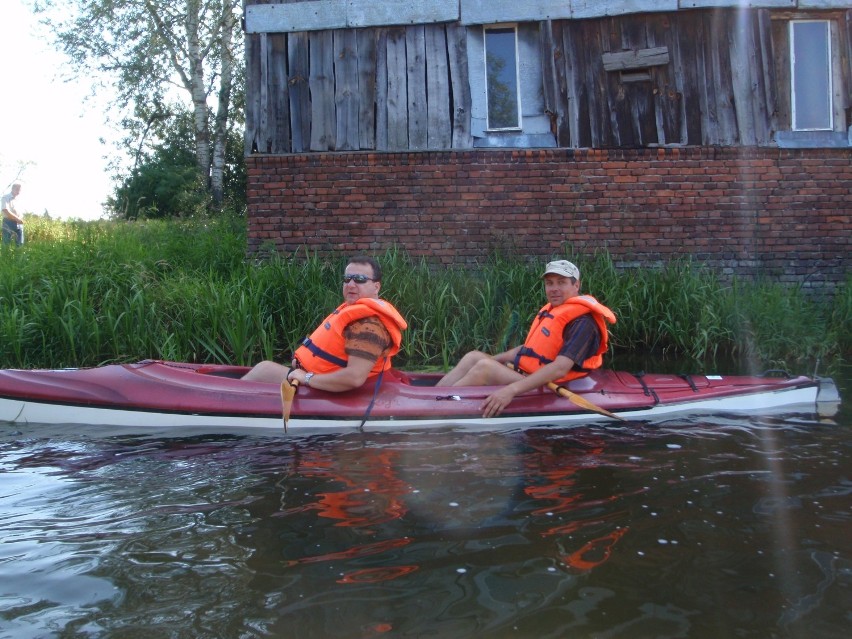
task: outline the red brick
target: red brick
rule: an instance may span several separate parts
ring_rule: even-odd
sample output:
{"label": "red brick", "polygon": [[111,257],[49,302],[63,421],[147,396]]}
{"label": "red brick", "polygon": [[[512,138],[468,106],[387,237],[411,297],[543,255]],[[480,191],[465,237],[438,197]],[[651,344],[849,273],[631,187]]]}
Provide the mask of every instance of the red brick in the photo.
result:
{"label": "red brick", "polygon": [[[677,149],[638,150],[568,149],[507,150],[407,153],[318,153],[282,156],[248,156],[248,251],[273,242],[280,251],[292,252],[308,242],[318,253],[334,253],[356,234],[339,220],[357,216],[357,245],[377,251],[396,245],[441,264],[464,264],[485,261],[494,246],[510,242],[530,257],[549,258],[578,233],[585,251],[604,249],[617,261],[655,263],[674,255],[694,255],[730,274],[738,270],[731,260],[746,260],[745,271],[753,273],[791,250],[799,249],[791,277],[828,272],[827,263],[838,282],[851,265],[852,164],[848,149],[701,148],[686,147]],[[306,227],[338,229],[339,233],[311,233],[310,239],[292,229]]]}

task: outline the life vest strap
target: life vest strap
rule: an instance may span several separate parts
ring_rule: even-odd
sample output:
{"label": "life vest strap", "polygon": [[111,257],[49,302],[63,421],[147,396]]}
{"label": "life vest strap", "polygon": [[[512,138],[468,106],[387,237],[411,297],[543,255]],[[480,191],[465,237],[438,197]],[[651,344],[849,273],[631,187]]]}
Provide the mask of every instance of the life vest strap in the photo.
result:
{"label": "life vest strap", "polygon": [[[519,361],[522,356],[528,356],[537,359],[544,365],[548,364],[554,361],[540,355],[534,351],[534,350],[522,345],[514,360],[513,367],[517,372],[524,372],[519,366]],[[594,369],[585,368],[579,363],[575,362],[571,370],[575,372],[589,373]]]}
{"label": "life vest strap", "polygon": [[322,349],[312,342],[309,337],[306,337],[302,343],[314,356],[329,362],[342,368],[346,367],[348,363],[347,360],[342,359],[335,356]]}
{"label": "life vest strap", "polygon": [[545,357],[537,353],[532,349],[522,345],[515,357],[515,366],[517,370],[518,364],[521,357],[526,356],[537,359],[542,365],[550,364],[553,360]]}

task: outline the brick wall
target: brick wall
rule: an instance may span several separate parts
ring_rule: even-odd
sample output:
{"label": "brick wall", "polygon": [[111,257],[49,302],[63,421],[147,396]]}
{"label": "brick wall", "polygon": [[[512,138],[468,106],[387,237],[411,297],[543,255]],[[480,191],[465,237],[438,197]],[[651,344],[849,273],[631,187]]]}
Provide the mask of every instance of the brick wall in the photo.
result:
{"label": "brick wall", "polygon": [[580,254],[606,249],[619,267],[660,264],[677,257],[691,256],[724,274],[765,275],[782,282],[801,283],[817,292],[829,292],[849,274],[852,241],[852,153],[847,149],[805,149],[688,147],[684,148],[620,150],[558,149],[396,153],[339,153],[248,156],[248,249],[251,254],[271,250],[288,254],[305,248],[311,252],[379,253],[395,245],[436,264],[474,264],[496,251],[542,260],[566,253],[566,246]]}

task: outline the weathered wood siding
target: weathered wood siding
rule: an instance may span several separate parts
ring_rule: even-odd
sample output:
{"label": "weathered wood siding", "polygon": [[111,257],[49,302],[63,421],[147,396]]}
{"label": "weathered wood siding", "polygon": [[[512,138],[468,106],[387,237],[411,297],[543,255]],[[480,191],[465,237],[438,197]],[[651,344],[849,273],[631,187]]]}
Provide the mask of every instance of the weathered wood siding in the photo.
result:
{"label": "weathered wood siding", "polygon": [[404,27],[329,30],[300,33],[255,34],[247,36],[246,148],[248,153],[277,153],[318,151],[450,149],[470,147],[470,96],[463,30],[453,25],[419,25]]}
{"label": "weathered wood siding", "polygon": [[[557,147],[627,148],[666,145],[773,145],[777,131],[791,128],[788,12],[765,9],[707,9],[540,21],[541,89]],[[314,151],[471,149],[471,95],[465,31],[482,27],[435,22],[405,26],[354,28],[283,33],[250,33],[246,35],[247,66],[246,153],[280,153]],[[810,12],[810,16],[834,20],[833,49],[838,61],[835,82],[837,131],[845,130],[852,105],[852,52],[852,9]]]}

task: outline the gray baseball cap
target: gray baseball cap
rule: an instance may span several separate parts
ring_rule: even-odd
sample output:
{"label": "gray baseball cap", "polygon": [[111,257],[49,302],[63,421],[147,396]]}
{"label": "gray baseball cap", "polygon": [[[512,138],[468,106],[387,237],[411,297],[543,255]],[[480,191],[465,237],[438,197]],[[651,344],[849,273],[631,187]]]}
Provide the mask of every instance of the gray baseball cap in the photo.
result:
{"label": "gray baseball cap", "polygon": [[558,260],[556,261],[552,261],[547,264],[546,269],[542,277],[548,274],[555,274],[566,277],[580,279],[580,273],[578,267],[572,263],[566,260]]}

